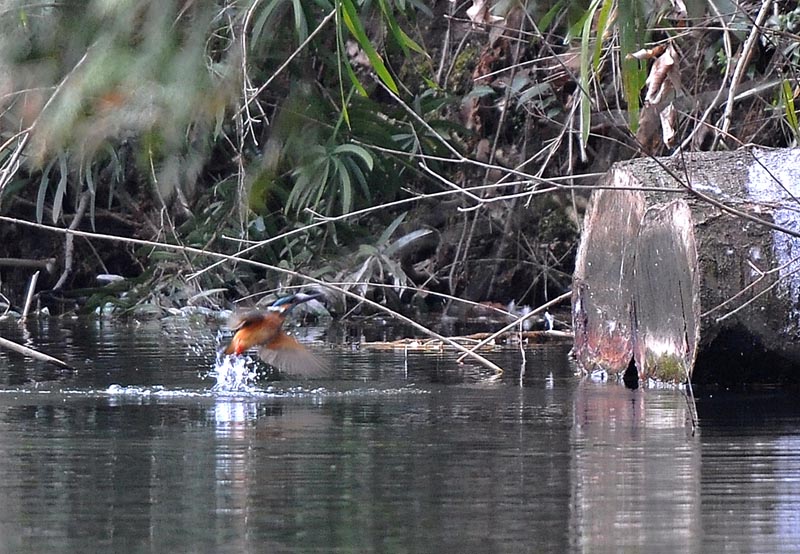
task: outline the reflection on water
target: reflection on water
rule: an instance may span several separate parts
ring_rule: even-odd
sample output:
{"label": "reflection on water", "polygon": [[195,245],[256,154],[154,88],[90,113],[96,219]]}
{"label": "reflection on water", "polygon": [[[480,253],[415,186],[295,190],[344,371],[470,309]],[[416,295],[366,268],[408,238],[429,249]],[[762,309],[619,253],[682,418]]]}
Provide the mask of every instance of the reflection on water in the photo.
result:
{"label": "reflection on water", "polygon": [[[219,342],[214,325],[176,321],[122,324],[53,319],[33,324],[29,344],[76,364],[78,372],[58,370],[0,351],[0,479],[6,498],[0,505],[1,552],[175,551],[182,552],[710,552],[771,552],[800,550],[800,441],[797,434],[800,412],[794,396],[776,391],[742,394],[699,391],[699,432],[692,436],[687,404],[681,392],[648,388],[631,391],[618,384],[579,379],[574,375],[564,346],[528,349],[525,376],[519,381],[520,352],[508,348],[489,355],[511,372],[499,382],[489,383],[482,367],[455,364],[455,354],[332,349],[319,352],[334,369],[331,379],[318,382],[254,382],[245,378],[243,387],[220,387],[212,371]],[[0,330],[8,338],[23,340],[17,327],[5,324]]]}
{"label": "reflection on water", "polygon": [[674,391],[651,390],[644,394],[621,387],[583,381],[577,385],[575,396],[575,424],[571,433],[576,447],[574,459],[573,500],[577,528],[580,532],[576,539],[581,551],[591,552],[621,550],[646,551],[654,545],[669,545],[672,551],[691,552],[700,550],[700,507],[697,477],[700,466],[700,453],[691,435],[691,418],[687,404],[678,400]]}

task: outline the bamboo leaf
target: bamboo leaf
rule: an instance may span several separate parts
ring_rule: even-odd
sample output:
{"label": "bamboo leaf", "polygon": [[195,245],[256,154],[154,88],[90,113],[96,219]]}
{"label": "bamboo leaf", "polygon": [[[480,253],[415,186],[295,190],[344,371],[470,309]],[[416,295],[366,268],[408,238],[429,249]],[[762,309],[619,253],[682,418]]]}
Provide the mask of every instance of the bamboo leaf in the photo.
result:
{"label": "bamboo leaf", "polygon": [[399,90],[394,80],[388,71],[383,61],[369,40],[365,32],[352,1],[353,0],[341,0],[343,21],[349,30],[366,54],[375,72],[384,84],[395,94],[399,94]]}
{"label": "bamboo leaf", "polygon": [[359,164],[351,157],[349,156],[342,158],[351,175],[354,176],[366,198],[370,200],[370,193],[366,178]]}
{"label": "bamboo leaf", "polygon": [[588,141],[590,131],[591,115],[591,99],[589,93],[591,85],[590,79],[589,48],[591,33],[592,22],[594,19],[594,15],[599,5],[600,0],[593,0],[592,3],[586,13],[583,23],[581,38],[581,60],[579,85],[581,90],[580,101],[580,136],[582,145],[585,147]]}
{"label": "bamboo leaf", "polygon": [[302,3],[300,0],[292,0],[295,25],[295,30],[299,43],[305,41],[308,36],[308,25]]}
{"label": "bamboo leaf", "polygon": [[263,35],[265,27],[276,7],[282,3],[282,0],[273,0],[267,4],[261,11],[255,21],[252,28],[252,35],[255,39]]}
{"label": "bamboo leaf", "polygon": [[345,66],[345,71],[353,86],[361,96],[367,97],[367,93],[355,74],[347,56],[341,54],[346,51],[342,34],[341,24],[342,12],[341,4],[337,4],[336,21],[337,53],[337,70],[339,74],[339,88],[341,103],[342,117],[349,129],[351,126],[348,105],[349,94],[346,98],[344,91],[344,81],[341,74],[341,67]]}
{"label": "bamboo leaf", "polygon": [[398,24],[386,0],[378,0],[379,5],[384,18],[395,40],[400,46],[405,56],[409,56],[409,50],[413,50],[429,58],[431,58],[426,51],[408,36]]}
{"label": "bamboo leaf", "polygon": [[63,153],[59,155],[59,162],[60,178],[53,201],[52,220],[54,224],[57,222],[61,214],[64,199],[66,192],[68,181],[68,172],[66,156]]}
{"label": "bamboo leaf", "polygon": [[796,141],[800,141],[800,127],[798,124],[798,118],[795,109],[791,83],[788,80],[784,79],[781,86],[781,94],[785,110],[787,122],[793,133]]}
{"label": "bamboo leaf", "polygon": [[392,235],[402,223],[404,219],[408,212],[403,212],[392,221],[389,226],[385,229],[381,235],[378,240],[378,245],[382,248],[386,246],[389,240]]}
{"label": "bamboo leaf", "polygon": [[623,94],[628,106],[629,118],[631,131],[635,133],[638,128],[640,107],[640,92],[645,85],[646,77],[646,68],[644,62],[627,55],[636,52],[644,41],[645,24],[641,0],[619,0],[618,7],[618,18],[620,30],[620,55],[622,72]]}
{"label": "bamboo leaf", "polygon": [[611,14],[614,3],[614,0],[605,0],[600,11],[598,16],[596,36],[593,60],[593,67],[595,72],[599,71],[601,57],[603,44],[603,38],[605,35],[611,22]]}
{"label": "bamboo leaf", "polygon": [[52,160],[48,165],[43,172],[37,195],[36,206],[36,219],[38,223],[42,223],[43,218],[44,204],[46,197],[46,193],[49,186],[49,177],[56,160]]}
{"label": "bamboo leaf", "polygon": [[364,163],[370,171],[373,169],[373,163],[374,163],[372,155],[365,148],[352,144],[341,144],[334,151],[335,154],[349,153],[359,157]]}
{"label": "bamboo leaf", "polygon": [[383,253],[386,256],[391,256],[409,244],[419,239],[432,233],[432,229],[418,229],[399,238],[388,246]]}
{"label": "bamboo leaf", "polygon": [[339,190],[341,197],[340,204],[341,202],[342,213],[346,213],[349,212],[352,206],[352,183],[349,173],[339,157],[333,157],[332,160],[334,167],[334,173],[338,178]]}
{"label": "bamboo leaf", "polygon": [[547,30],[552,22],[562,9],[563,5],[563,0],[559,0],[551,7],[538,22],[538,28],[543,32]]}
{"label": "bamboo leaf", "polygon": [[518,101],[518,105],[523,105],[534,97],[545,97],[552,98],[553,96],[552,85],[547,82],[541,82],[533,85],[520,94]]}

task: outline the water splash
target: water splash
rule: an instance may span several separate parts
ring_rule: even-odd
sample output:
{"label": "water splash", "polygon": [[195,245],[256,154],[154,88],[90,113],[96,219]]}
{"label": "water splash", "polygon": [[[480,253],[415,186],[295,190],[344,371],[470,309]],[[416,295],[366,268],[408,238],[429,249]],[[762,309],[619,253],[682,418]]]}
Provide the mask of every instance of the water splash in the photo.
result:
{"label": "water splash", "polygon": [[248,356],[227,356],[218,350],[216,357],[214,366],[205,376],[216,380],[215,384],[211,387],[212,391],[217,392],[221,391],[228,392],[254,392],[258,375],[256,369],[256,362]]}

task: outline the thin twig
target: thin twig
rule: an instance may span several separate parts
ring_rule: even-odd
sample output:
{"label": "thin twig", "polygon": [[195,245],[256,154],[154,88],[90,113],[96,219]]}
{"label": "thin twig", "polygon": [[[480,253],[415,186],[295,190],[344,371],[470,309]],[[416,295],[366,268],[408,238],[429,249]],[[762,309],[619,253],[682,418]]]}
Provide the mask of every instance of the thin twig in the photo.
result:
{"label": "thin twig", "polygon": [[21,319],[21,323],[24,323],[26,321],[33,299],[40,272],[37,270],[31,277],[29,284],[28,290]]}
{"label": "thin twig", "polygon": [[39,122],[41,117],[59,94],[67,82],[83,64],[88,57],[93,46],[90,46],[73,67],[61,80],[41,109],[32,124],[4,143],[3,148],[13,140],[19,137],[19,142],[10,156],[2,165],[2,169],[0,169],[0,195],[16,173],[19,168],[21,155],[33,131]]}
{"label": "thin twig", "polygon": [[7,339],[0,337],[0,347],[8,349],[37,360],[54,364],[65,369],[74,370],[74,368],[66,363],[58,359]]}
{"label": "thin twig", "polygon": [[[526,320],[571,297],[572,293],[571,291],[565,293],[546,303],[540,306],[534,310],[522,316],[480,342],[471,349],[476,350],[517,325],[519,325]],[[463,354],[458,360],[460,363],[467,354]]]}
{"label": "thin twig", "polygon": [[[72,271],[74,255],[74,236],[71,234],[67,234],[65,240],[65,245],[64,268],[57,282],[53,287],[53,290],[57,290],[63,287]],[[85,191],[82,195],[74,217],[69,227],[70,231],[76,229],[79,225],[88,206],[91,194],[91,191]]]}
{"label": "thin twig", "polygon": [[[316,28],[298,47],[291,55],[289,55],[285,62],[279,66],[266,82],[261,85],[255,92],[255,93],[245,100],[244,105],[237,111],[236,116],[245,111],[251,102],[267,88],[272,82],[292,61],[296,56],[300,54],[311,41],[335,16],[338,10],[335,7],[320,23]],[[247,32],[245,28],[243,32]]]}
{"label": "thin twig", "polygon": [[736,90],[744,75],[749,63],[754,48],[761,33],[761,27],[768,16],[772,0],[763,0],[761,7],[750,33],[745,42],[735,68],[728,93],[728,97],[722,120],[721,132],[724,136],[729,134]]}

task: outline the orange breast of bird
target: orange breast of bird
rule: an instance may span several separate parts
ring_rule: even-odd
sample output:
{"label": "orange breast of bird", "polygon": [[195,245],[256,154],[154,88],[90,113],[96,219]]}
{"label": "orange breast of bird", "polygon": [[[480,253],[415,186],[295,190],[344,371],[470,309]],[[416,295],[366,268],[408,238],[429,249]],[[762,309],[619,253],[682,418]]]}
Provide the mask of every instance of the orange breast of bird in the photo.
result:
{"label": "orange breast of bird", "polygon": [[234,354],[239,355],[254,346],[259,345],[265,345],[269,348],[273,348],[272,343],[280,344],[286,339],[296,342],[280,330],[284,319],[281,313],[268,313],[260,314],[260,317],[256,318],[250,316],[246,318],[236,332],[233,338],[225,351],[226,355]]}

